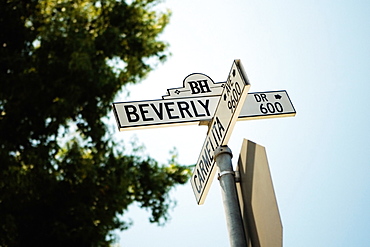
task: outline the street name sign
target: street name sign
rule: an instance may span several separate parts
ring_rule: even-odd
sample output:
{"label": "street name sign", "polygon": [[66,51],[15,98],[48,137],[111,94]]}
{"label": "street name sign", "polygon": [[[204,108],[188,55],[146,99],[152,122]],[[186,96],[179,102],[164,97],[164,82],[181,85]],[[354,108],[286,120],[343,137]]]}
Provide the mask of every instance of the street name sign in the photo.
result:
{"label": "street name sign", "polygon": [[295,116],[296,112],[294,107],[286,91],[284,89],[279,91],[261,92],[249,93],[239,115],[238,120],[263,119],[269,118],[284,117]]}
{"label": "street name sign", "polygon": [[232,67],[228,76],[213,118],[208,130],[207,136],[203,145],[202,149],[191,178],[191,184],[198,204],[203,204],[204,201],[210,187],[216,171],[215,165],[214,152],[218,146],[227,145],[229,139],[242,107],[247,96],[250,85],[240,60],[234,60]]}
{"label": "street name sign", "polygon": [[221,96],[209,96],[207,97],[172,99],[157,100],[133,102],[113,103],[114,110],[118,126],[120,131],[141,128],[157,127],[174,126],[174,124],[178,125],[195,124],[203,120],[210,120],[213,116],[218,102]]}
{"label": "street name sign", "polygon": [[[216,108],[220,98],[220,94],[211,96],[186,97],[182,98],[164,96],[164,99],[144,101],[123,102],[113,103],[113,107],[118,127],[120,131],[136,129],[159,127],[164,127],[181,125],[198,124],[201,122],[210,122],[215,114]],[[247,97],[238,117],[238,121],[243,120],[259,119],[294,116],[296,112],[290,98],[285,90],[278,91],[248,93]],[[224,87],[217,87],[222,89]]]}
{"label": "street name sign", "polygon": [[236,120],[245,120],[295,116],[296,112],[286,90],[262,92],[248,93],[250,86],[245,72],[239,60],[235,60],[228,76],[226,82],[215,82],[205,74],[197,73],[190,74],[184,79],[182,87],[167,89],[167,95],[162,96],[162,99],[142,101],[120,102],[113,103],[113,111],[120,131],[138,129],[184,125],[192,124],[207,125],[208,129],[207,135],[191,179],[191,183],[198,205],[203,203],[215,174],[215,161],[213,155],[214,151],[218,146],[227,144]]}

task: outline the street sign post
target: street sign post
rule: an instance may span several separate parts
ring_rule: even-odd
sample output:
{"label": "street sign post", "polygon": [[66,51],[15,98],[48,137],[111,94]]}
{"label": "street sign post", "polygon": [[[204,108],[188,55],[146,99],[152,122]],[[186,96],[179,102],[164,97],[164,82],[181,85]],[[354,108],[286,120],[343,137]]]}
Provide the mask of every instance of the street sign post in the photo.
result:
{"label": "street sign post", "polygon": [[[113,111],[120,131],[141,128],[160,127],[189,124],[208,125],[208,132],[192,175],[190,182],[198,204],[203,204],[216,172],[215,163],[220,168],[219,179],[222,190],[223,199],[231,246],[250,246],[251,240],[254,246],[281,246],[282,228],[268,168],[267,160],[263,147],[244,142],[239,164],[242,184],[235,185],[235,175],[231,162],[231,151],[227,146],[232,131],[237,120],[261,119],[268,118],[294,116],[296,112],[285,90],[253,93],[248,93],[250,85],[240,60],[234,60],[226,82],[216,83],[208,76],[198,73],[191,74],[184,79],[183,87],[168,89],[167,95],[158,100],[113,103]],[[267,201],[262,199],[265,196],[255,190],[261,191],[269,197]],[[251,152],[254,146],[260,155]],[[248,159],[254,162],[244,161]],[[256,174],[256,178],[250,179]],[[253,172],[244,173],[248,170]],[[253,161],[258,158],[258,162]],[[238,201],[241,203],[239,208]],[[242,213],[244,218],[242,222]]]}
{"label": "street sign post", "polygon": [[216,171],[215,166],[214,152],[218,146],[227,145],[230,136],[238,117],[248,92],[250,85],[241,63],[239,60],[235,60],[227,79],[226,84],[220,98],[215,114],[211,123],[209,126],[208,133],[202,148],[191,179],[191,184],[198,204],[203,204]]}

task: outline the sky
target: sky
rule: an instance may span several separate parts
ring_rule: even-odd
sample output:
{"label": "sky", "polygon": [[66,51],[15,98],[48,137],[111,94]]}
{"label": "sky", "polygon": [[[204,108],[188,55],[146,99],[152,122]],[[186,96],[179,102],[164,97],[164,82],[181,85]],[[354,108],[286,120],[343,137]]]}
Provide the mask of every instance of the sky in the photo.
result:
{"label": "sky", "polygon": [[[120,95],[116,101],[146,100],[159,99],[171,88],[181,87],[185,77],[192,73],[204,73],[216,82],[225,81],[234,59],[240,59],[251,83],[250,92],[286,90],[297,112],[295,117],[265,119],[237,122],[228,144],[234,155],[233,162],[235,166],[244,137],[266,148],[270,169],[283,227],[283,243],[285,247],[338,247],[345,246],[364,247],[370,245],[370,178],[369,143],[370,105],[366,94],[370,92],[370,1],[312,0],[295,1],[291,0],[240,0],[222,1],[218,0],[184,1],[165,0],[159,7],[173,11],[170,22],[161,38],[170,44],[169,50],[173,55],[138,85],[129,86],[130,96]],[[171,191],[171,197],[178,203],[170,212],[171,218],[163,228],[149,222],[150,213],[133,204],[123,218],[133,220],[133,225],[129,230],[118,232],[119,246],[132,247],[159,246],[163,247],[212,246],[229,246],[229,242],[219,182],[215,179],[203,205],[197,205],[190,183],[177,187]],[[165,164],[169,158],[169,151],[176,147],[180,164],[191,165],[196,163],[206,136],[207,127],[193,125],[150,129],[115,132],[114,137],[125,142],[134,138],[146,146],[145,153]],[[116,122],[112,117],[112,126]]]}

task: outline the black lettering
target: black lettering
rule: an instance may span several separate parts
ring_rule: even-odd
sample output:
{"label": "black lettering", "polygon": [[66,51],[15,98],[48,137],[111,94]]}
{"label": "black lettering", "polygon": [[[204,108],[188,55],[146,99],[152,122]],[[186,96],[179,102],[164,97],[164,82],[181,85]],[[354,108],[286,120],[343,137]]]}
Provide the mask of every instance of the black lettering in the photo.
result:
{"label": "black lettering", "polygon": [[152,121],[155,119],[151,118],[147,118],[145,114],[149,113],[149,111],[143,108],[145,107],[149,107],[149,104],[140,104],[138,105],[140,110],[140,111],[143,121]]}
{"label": "black lettering", "polygon": [[273,104],[271,103],[267,103],[267,107],[270,113],[275,113],[275,109]]}
{"label": "black lettering", "polygon": [[281,103],[277,102],[274,103],[276,104],[274,104],[277,111],[281,113],[282,111],[283,113],[283,105],[282,107]]}
{"label": "black lettering", "polygon": [[204,152],[202,155],[203,162],[205,165],[207,171],[208,173],[208,168],[212,167],[211,166],[211,162],[207,153],[208,152]]}
{"label": "black lettering", "polygon": [[[198,175],[200,184],[200,188],[204,187],[202,186],[204,183],[204,177],[203,179],[201,172],[200,174],[199,169],[196,170],[198,171],[196,171]],[[200,164],[199,162],[198,166],[199,168]],[[199,161],[201,162],[203,161]]]}
{"label": "black lettering", "polygon": [[210,142],[207,142],[205,146],[205,151],[207,152],[205,152],[207,156],[209,161],[212,162],[213,160],[214,147],[211,145],[212,147],[212,149],[210,149],[208,144],[210,144]]}
{"label": "black lettering", "polygon": [[194,181],[193,179],[195,187],[198,193],[200,193],[202,188],[200,185],[198,188],[197,181],[196,183],[198,176],[196,175],[194,175]]}
{"label": "black lettering", "polygon": [[258,94],[254,94],[254,95],[256,102],[261,102],[261,98]]}
{"label": "black lettering", "polygon": [[168,117],[170,118],[168,119],[176,119],[180,117],[178,116],[173,116],[171,112],[175,110],[172,108],[170,108],[170,105],[174,105],[174,102],[167,102],[165,103],[164,103]]}
{"label": "black lettering", "polygon": [[261,97],[263,101],[264,102],[269,100],[266,98],[266,94],[261,94]]}
{"label": "black lettering", "polygon": [[238,94],[239,96],[241,93],[241,88],[238,82],[235,82],[235,87],[236,91]]}
{"label": "black lettering", "polygon": [[201,117],[206,115],[204,114],[200,114],[198,113],[195,105],[193,101],[190,101],[191,104],[196,117]]}
{"label": "black lettering", "polygon": [[157,109],[153,103],[150,104],[156,114],[160,120],[163,120],[163,110],[162,103],[159,103],[159,110]]}
{"label": "black lettering", "polygon": [[192,92],[192,94],[196,94],[203,93],[211,92],[210,88],[207,82],[207,80],[201,80],[197,81],[190,81],[188,82],[191,90]]}
{"label": "black lettering", "polygon": [[198,83],[200,89],[202,93],[211,92],[211,91],[207,82],[207,80],[199,80]]}
{"label": "black lettering", "polygon": [[225,130],[225,129],[220,121],[218,117],[216,117],[216,123],[218,128],[218,132],[222,137],[222,132],[226,131]]}
{"label": "black lettering", "polygon": [[190,116],[188,117],[193,117],[191,113],[189,111],[189,104],[185,101],[181,101],[177,102],[177,104],[181,115],[183,119],[184,117],[185,119],[185,115],[184,112],[188,112],[186,113]]}
{"label": "black lettering", "polygon": [[137,110],[135,106],[133,105],[126,105],[124,106],[127,118],[129,122],[135,122],[139,121],[140,118],[138,114],[137,115]]}
{"label": "black lettering", "polygon": [[[209,142],[210,145],[211,143],[212,149],[213,152],[215,150],[215,146],[212,144],[211,139],[210,137],[208,140],[207,146]],[[213,158],[212,157],[212,159],[213,159]]]}
{"label": "black lettering", "polygon": [[204,164],[204,162],[199,162],[199,167],[203,177],[207,177],[208,169],[205,169]]}
{"label": "black lettering", "polygon": [[199,86],[198,88],[198,83],[195,81],[190,81],[188,82],[192,92],[192,94],[197,94],[201,92]]}
{"label": "black lettering", "polygon": [[[219,142],[218,142],[221,138],[220,134],[217,132],[216,125],[216,121],[212,126],[212,127],[211,131],[213,136],[216,143],[216,146],[219,146]],[[217,138],[215,135],[216,132]]]}
{"label": "black lettering", "polygon": [[198,100],[199,104],[205,109],[207,117],[208,116],[210,116],[209,107],[209,100],[207,99],[205,104],[202,104],[204,103],[200,100]]}

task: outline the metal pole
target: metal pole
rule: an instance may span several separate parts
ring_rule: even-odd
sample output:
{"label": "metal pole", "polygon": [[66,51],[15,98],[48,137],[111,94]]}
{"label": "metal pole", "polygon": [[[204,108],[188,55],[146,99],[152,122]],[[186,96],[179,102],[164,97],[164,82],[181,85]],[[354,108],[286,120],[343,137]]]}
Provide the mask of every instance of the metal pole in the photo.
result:
{"label": "metal pole", "polygon": [[219,177],[218,177],[222,191],[222,196],[228,230],[230,243],[230,247],[246,247],[247,243],[244,231],[242,218],[237,195],[235,181],[235,173],[234,173],[231,160],[232,156],[232,152],[228,146],[218,146],[214,152],[214,156],[216,163],[219,168]]}

